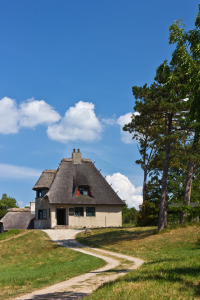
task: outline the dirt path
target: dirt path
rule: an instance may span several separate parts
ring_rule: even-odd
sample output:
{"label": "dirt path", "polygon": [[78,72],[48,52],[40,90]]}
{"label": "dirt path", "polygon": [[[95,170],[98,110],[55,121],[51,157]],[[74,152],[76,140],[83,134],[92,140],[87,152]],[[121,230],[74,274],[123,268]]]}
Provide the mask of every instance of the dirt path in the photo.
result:
{"label": "dirt path", "polygon": [[120,276],[124,275],[131,270],[135,269],[142,265],[144,261],[140,259],[129,256],[116,253],[100,249],[87,247],[75,241],[74,237],[81,230],[66,229],[62,230],[42,230],[49,235],[51,239],[63,246],[86,254],[95,256],[100,258],[106,261],[107,265],[102,268],[90,272],[70,279],[59,283],[28,294],[20,297],[15,298],[15,300],[30,299],[40,299],[59,300],[63,299],[68,300],[82,299],[90,294],[100,286],[104,283],[114,280]]}

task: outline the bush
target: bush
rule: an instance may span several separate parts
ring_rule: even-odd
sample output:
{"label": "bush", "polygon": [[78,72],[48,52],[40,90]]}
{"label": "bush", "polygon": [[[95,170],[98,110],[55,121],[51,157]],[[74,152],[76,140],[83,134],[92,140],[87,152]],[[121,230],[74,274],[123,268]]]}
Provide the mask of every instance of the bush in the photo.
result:
{"label": "bush", "polygon": [[154,200],[156,201],[146,201],[141,205],[139,207],[139,211],[137,215],[137,221],[136,225],[141,227],[148,226],[157,226],[158,224],[159,205],[160,205],[158,200]]}

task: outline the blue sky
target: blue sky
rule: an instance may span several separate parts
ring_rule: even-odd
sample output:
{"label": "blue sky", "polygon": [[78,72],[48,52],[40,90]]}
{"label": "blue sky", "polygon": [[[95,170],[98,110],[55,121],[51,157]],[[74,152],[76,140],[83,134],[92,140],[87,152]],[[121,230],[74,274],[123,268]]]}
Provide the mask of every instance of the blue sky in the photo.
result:
{"label": "blue sky", "polygon": [[31,190],[43,169],[56,169],[62,158],[71,156],[73,148],[81,149],[82,157],[92,159],[97,167],[128,204],[137,207],[141,200],[143,172],[135,163],[139,156],[136,142],[132,142],[130,134],[121,132],[122,125],[128,122],[133,111],[134,101],[132,86],[152,83],[156,69],[165,59],[170,60],[173,47],[168,44],[169,26],[177,19],[183,19],[187,30],[194,28],[194,20],[198,12],[198,1],[181,0],[121,1],[115,0],[101,1],[75,0],[35,0],[23,1],[9,0],[0,2],[0,151],[0,194],[5,193],[17,200],[21,207],[34,200],[36,194]]}

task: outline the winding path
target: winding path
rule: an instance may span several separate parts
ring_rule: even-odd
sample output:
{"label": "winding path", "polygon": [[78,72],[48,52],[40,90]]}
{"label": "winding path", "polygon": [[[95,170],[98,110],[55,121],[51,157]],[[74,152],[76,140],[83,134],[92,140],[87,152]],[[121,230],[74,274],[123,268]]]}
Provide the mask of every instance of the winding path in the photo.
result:
{"label": "winding path", "polygon": [[[74,239],[76,234],[82,230],[68,229],[62,229],[60,230],[42,230],[47,233],[52,240],[61,245],[68,248],[90,255],[95,256],[104,260],[107,262],[106,266],[97,270],[92,271],[88,273],[74,277],[70,279],[48,287],[47,287],[19,297],[13,299],[18,300],[31,300],[40,299],[59,300],[63,299],[68,300],[82,299],[90,294],[100,286],[104,283],[114,280],[120,276],[124,275],[131,270],[136,269],[144,263],[144,261],[140,259],[129,256],[116,253],[96,248],[87,247],[79,243]],[[108,270],[112,270],[110,271],[107,273]]]}

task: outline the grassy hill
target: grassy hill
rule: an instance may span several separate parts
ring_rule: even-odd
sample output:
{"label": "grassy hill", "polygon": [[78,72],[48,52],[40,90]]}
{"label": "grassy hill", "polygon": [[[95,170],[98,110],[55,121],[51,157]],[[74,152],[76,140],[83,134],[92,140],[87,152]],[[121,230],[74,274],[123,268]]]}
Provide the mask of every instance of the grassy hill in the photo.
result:
{"label": "grassy hill", "polygon": [[99,268],[106,264],[101,259],[80,253],[60,246],[51,241],[49,237],[44,232],[35,230],[33,231],[13,231],[6,233],[0,234],[0,299],[12,298],[25,293],[66,280],[73,277],[90,271]]}
{"label": "grassy hill", "polygon": [[96,229],[92,231],[92,235],[88,236],[81,234],[77,235],[77,240],[84,244],[134,256],[145,260],[146,263],[137,270],[132,271],[126,275],[111,283],[105,285],[93,293],[88,299],[92,300],[96,299],[119,300],[121,299],[126,300],[143,300],[150,299],[154,300],[167,299],[200,299],[200,227],[196,225],[193,226],[183,227],[158,234],[156,229],[152,227],[146,228],[122,228]]}

